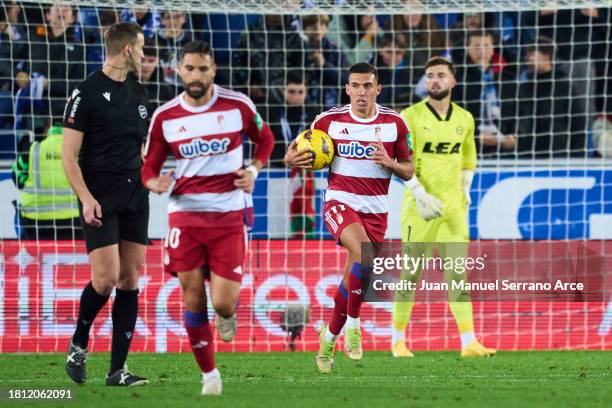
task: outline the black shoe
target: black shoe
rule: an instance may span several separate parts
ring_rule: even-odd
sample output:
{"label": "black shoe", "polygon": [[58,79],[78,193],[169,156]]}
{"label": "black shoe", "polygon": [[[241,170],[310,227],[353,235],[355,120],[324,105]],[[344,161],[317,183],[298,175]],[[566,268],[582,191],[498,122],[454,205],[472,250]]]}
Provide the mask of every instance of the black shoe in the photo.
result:
{"label": "black shoe", "polygon": [[84,383],[86,379],[86,369],[87,349],[83,349],[80,347],[72,343],[71,340],[69,348],[65,366],[67,373],[72,380],[77,383]]}
{"label": "black shoe", "polygon": [[128,387],[137,386],[142,386],[148,384],[148,380],[146,378],[137,376],[132,374],[128,372],[127,363],[123,369],[117,370],[114,374],[107,375],[106,382],[106,386],[124,386]]}

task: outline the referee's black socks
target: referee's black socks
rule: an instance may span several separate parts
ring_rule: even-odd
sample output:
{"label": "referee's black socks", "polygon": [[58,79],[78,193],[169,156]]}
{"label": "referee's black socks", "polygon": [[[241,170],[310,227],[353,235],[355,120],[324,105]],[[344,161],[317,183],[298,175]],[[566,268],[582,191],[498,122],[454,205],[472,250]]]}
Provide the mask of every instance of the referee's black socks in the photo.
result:
{"label": "referee's black socks", "polygon": [[116,288],[116,294],[112,310],[113,334],[112,338],[111,361],[110,374],[114,373],[118,370],[122,369],[126,360],[133,335],[138,313],[138,289],[134,290],[123,290]]}
{"label": "referee's black socks", "polygon": [[110,296],[111,295],[101,295],[97,293],[93,287],[91,280],[84,289],[81,296],[79,308],[79,313],[75,332],[72,340],[73,344],[85,349],[88,346],[89,334],[91,326],[97,315],[107,302]]}

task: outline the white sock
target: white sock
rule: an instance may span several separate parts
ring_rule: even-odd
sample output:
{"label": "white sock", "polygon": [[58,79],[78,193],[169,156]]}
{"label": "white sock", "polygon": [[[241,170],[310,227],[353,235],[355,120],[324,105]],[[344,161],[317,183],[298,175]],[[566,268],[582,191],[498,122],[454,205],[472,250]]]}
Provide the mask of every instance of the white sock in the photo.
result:
{"label": "white sock", "polygon": [[401,330],[393,329],[392,340],[392,344],[394,345],[399,341],[405,341],[405,330]]}
{"label": "white sock", "polygon": [[217,368],[216,368],[211,371],[207,373],[203,373],[203,382],[207,382],[208,380],[212,378],[216,378],[221,379],[220,373]]}
{"label": "white sock", "polygon": [[346,323],[346,327],[352,329],[359,329],[360,327],[360,317],[354,318],[348,315]]}
{"label": "white sock", "polygon": [[462,348],[466,348],[472,341],[476,340],[475,335],[473,331],[469,331],[461,334],[461,344]]}
{"label": "white sock", "polygon": [[326,341],[330,342],[334,342],[337,336],[330,332],[329,328],[327,328],[324,335],[325,335],[325,337]]}

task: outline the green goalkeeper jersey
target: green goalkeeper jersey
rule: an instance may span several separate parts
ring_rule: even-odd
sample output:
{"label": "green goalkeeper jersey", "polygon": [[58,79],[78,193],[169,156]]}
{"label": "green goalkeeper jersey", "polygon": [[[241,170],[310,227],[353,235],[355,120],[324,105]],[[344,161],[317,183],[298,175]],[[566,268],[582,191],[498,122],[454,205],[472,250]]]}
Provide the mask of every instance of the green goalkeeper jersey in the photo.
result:
{"label": "green goalkeeper jersey", "polygon": [[[415,168],[415,174],[428,193],[443,201],[445,206],[444,215],[464,208],[464,199],[461,184],[461,174],[463,169],[474,170],[476,166],[475,127],[474,120],[471,113],[452,102],[446,118],[441,118],[426,99],[405,109],[401,113],[409,128],[413,143],[413,161]],[[407,188],[404,200],[413,200],[412,195]],[[410,208],[416,207],[411,203]]]}

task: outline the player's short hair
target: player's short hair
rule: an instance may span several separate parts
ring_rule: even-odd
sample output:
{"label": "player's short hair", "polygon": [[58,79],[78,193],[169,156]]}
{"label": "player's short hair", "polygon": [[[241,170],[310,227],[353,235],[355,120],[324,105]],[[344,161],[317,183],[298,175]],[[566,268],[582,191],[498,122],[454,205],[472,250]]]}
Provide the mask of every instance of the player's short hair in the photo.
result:
{"label": "player's short hair", "polygon": [[466,43],[465,41],[466,46],[469,46],[470,42],[473,37],[490,37],[492,41],[493,44],[495,45],[497,37],[493,31],[486,29],[476,29],[468,31],[466,38]]}
{"label": "player's short hair", "polygon": [[302,28],[310,27],[314,25],[319,22],[324,25],[329,26],[330,19],[328,15],[322,14],[320,15],[306,15],[301,17],[301,20]]}
{"label": "player's short hair", "polygon": [[211,60],[214,61],[214,57],[213,50],[207,42],[197,40],[186,43],[179,52],[178,57],[178,62],[182,61],[185,55],[195,53],[195,54],[206,55],[210,56]]}
{"label": "player's short hair", "polygon": [[351,74],[373,74],[377,82],[378,82],[378,72],[376,68],[371,64],[364,62],[360,62],[352,65],[349,69],[349,78]]}
{"label": "player's short hair", "polygon": [[440,56],[434,56],[427,61],[424,67],[424,71],[426,71],[429,67],[443,65],[447,66],[450,72],[454,75],[455,75],[455,68],[453,62],[447,58]]}
{"label": "player's short hair", "polygon": [[555,52],[555,46],[552,40],[548,37],[543,36],[539,36],[535,41],[535,42],[531,44],[526,47],[525,54],[528,54],[536,51],[548,56],[552,62],[554,58]]}
{"label": "player's short hair", "polygon": [[127,22],[118,22],[109,26],[104,35],[104,41],[107,55],[112,56],[120,54],[123,47],[127,44],[134,46],[140,33],[144,35],[143,29],[135,23]]}
{"label": "player's short hair", "polygon": [[294,70],[287,72],[285,84],[286,83],[287,85],[292,84],[305,85],[305,76],[303,71],[301,70]]}

